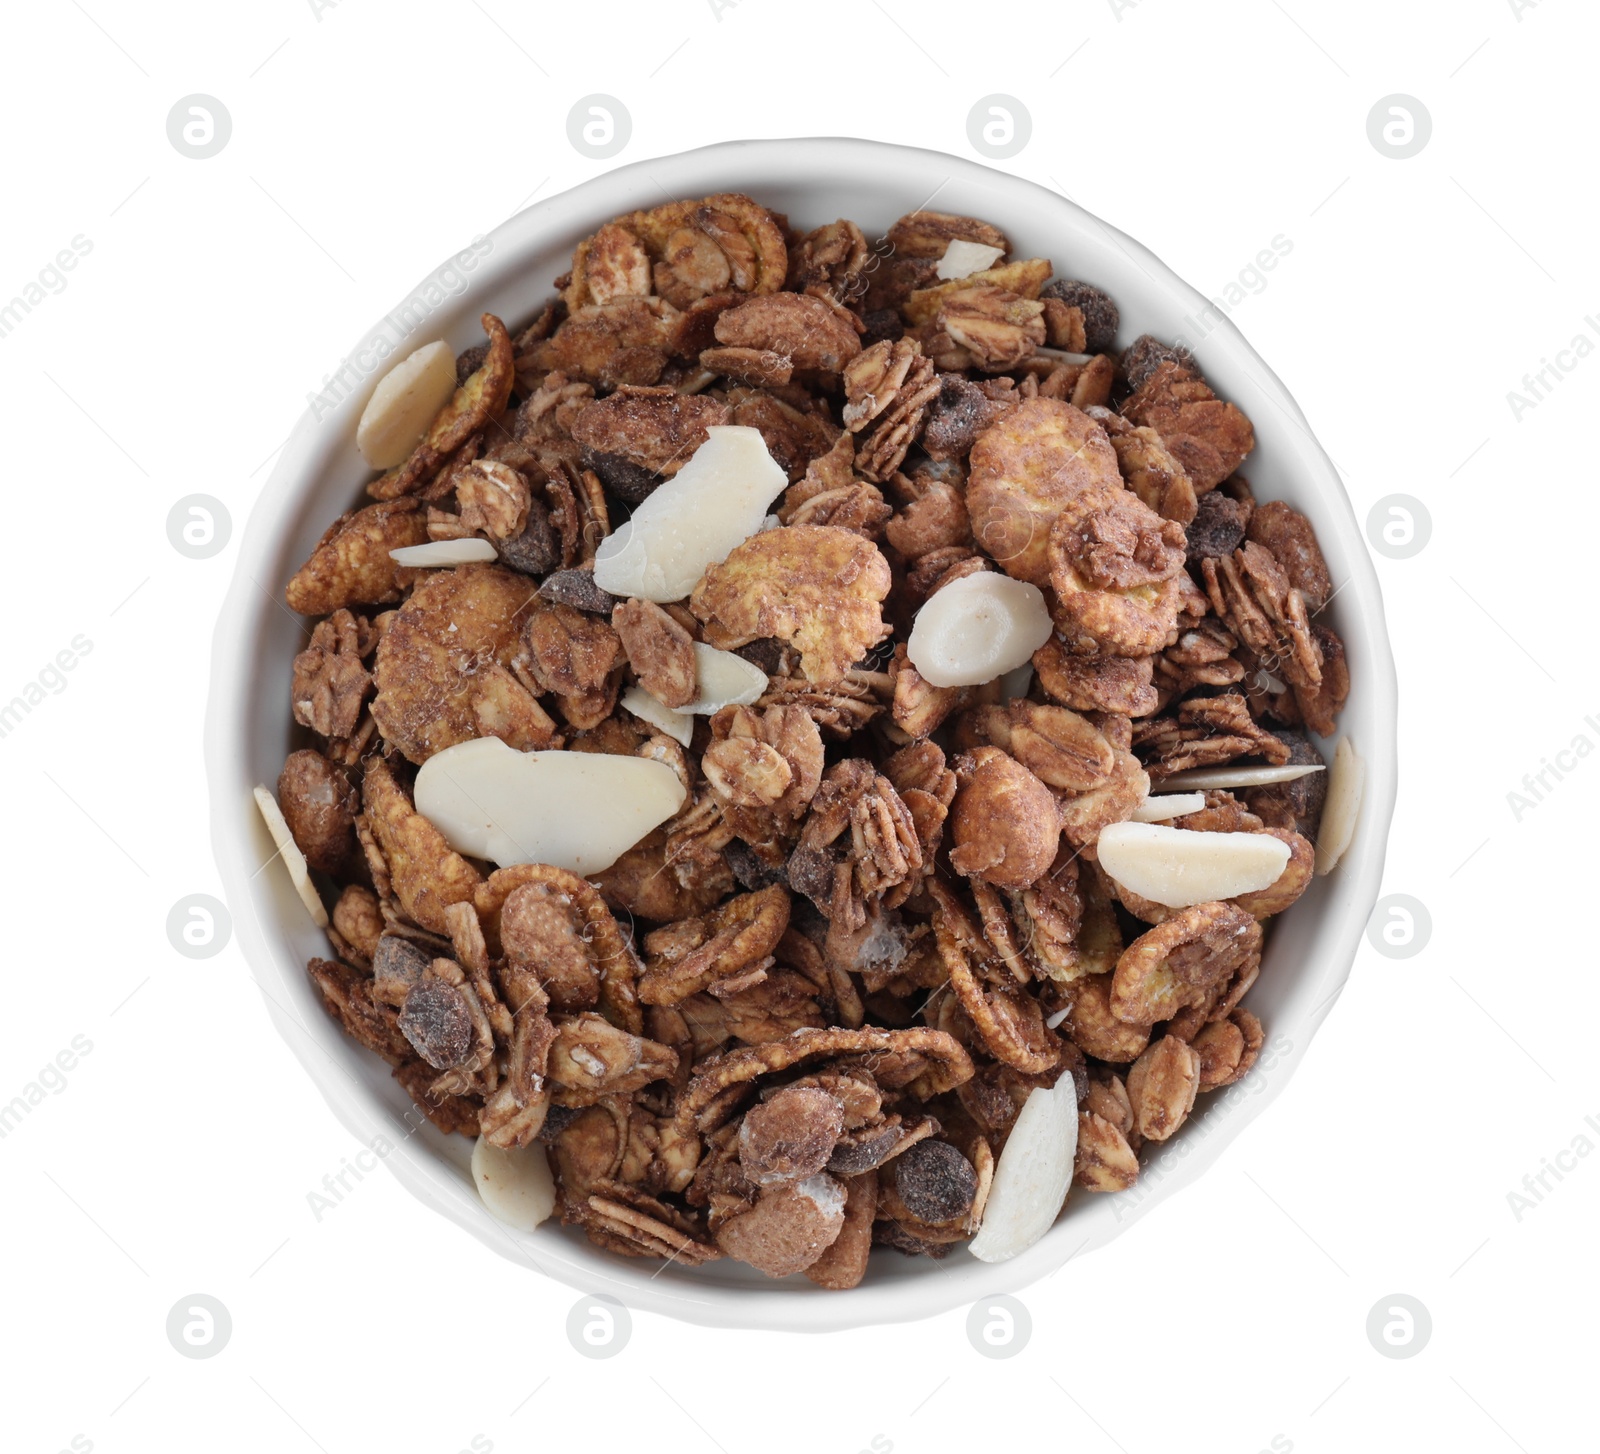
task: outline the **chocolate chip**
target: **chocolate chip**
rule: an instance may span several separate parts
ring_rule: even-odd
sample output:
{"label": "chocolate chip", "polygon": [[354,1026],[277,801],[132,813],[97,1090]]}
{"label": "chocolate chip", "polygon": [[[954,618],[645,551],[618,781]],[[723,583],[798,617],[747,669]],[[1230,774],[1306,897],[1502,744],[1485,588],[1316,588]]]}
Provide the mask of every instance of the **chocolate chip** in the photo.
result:
{"label": "chocolate chip", "polygon": [[424,978],[415,983],[407,995],[398,1020],[401,1031],[423,1059],[436,1069],[445,1070],[460,1065],[467,1059],[472,1047],[473,1024],[465,999],[458,989],[438,979]]}
{"label": "chocolate chip", "polygon": [[863,350],[879,341],[888,340],[892,342],[900,339],[904,333],[904,325],[894,308],[870,309],[862,315],[866,330],[860,340]]}
{"label": "chocolate chip", "polygon": [[724,850],[724,857],[735,878],[745,890],[754,891],[777,883],[789,888],[784,866],[771,867],[764,863],[743,840],[733,839]]}
{"label": "chocolate chip", "polygon": [[930,456],[937,460],[957,458],[968,453],[978,433],[991,421],[993,414],[992,403],[978,387],[957,373],[939,374],[940,392],[928,408],[923,444]]}
{"label": "chocolate chip", "polygon": [[860,1174],[872,1170],[885,1163],[907,1135],[903,1124],[896,1118],[880,1125],[870,1126],[844,1136],[835,1146],[827,1163],[828,1171],[845,1176]]}
{"label": "chocolate chip", "polygon": [[815,1086],[792,1086],[753,1107],[744,1117],[738,1140],[740,1164],[747,1175],[756,1183],[764,1185],[811,1176],[824,1168],[843,1127],[844,1111],[839,1100]]}
{"label": "chocolate chip", "polygon": [[[1327,790],[1328,773],[1324,771],[1311,774],[1287,783],[1276,784],[1267,789],[1249,791],[1244,794],[1247,805],[1253,805],[1258,794],[1281,801],[1300,823],[1314,826],[1319,822]],[[1290,755],[1286,765],[1325,765],[1325,760],[1306,733],[1292,729],[1275,729],[1271,734],[1290,747]]]}
{"label": "chocolate chip", "polygon": [[1137,389],[1163,360],[1172,360],[1198,376],[1199,370],[1193,354],[1182,346],[1164,344],[1149,334],[1141,334],[1123,354],[1120,361],[1120,370],[1130,388]]}
{"label": "chocolate chip", "polygon": [[1187,558],[1190,563],[1206,558],[1221,558],[1231,555],[1243,540],[1250,512],[1248,506],[1213,489],[1199,497],[1196,517],[1186,528]]}
{"label": "chocolate chip", "polygon": [[542,501],[535,499],[530,502],[526,524],[521,534],[499,544],[500,559],[514,569],[525,574],[538,576],[550,571],[559,561],[559,550],[548,520],[548,512]]}
{"label": "chocolate chip", "polygon": [[768,637],[755,640],[735,649],[735,654],[757,666],[769,676],[782,675],[788,653],[785,643],[779,639]]}
{"label": "chocolate chip", "polygon": [[630,460],[621,454],[604,452],[585,447],[580,459],[584,468],[592,470],[600,479],[604,486],[630,507],[639,505],[662,483],[664,477]]}
{"label": "chocolate chip", "polygon": [[548,1145],[554,1143],[564,1129],[584,1113],[587,1107],[567,1107],[551,1105],[536,1138],[538,1142]]}
{"label": "chocolate chip", "polygon": [[463,384],[483,364],[488,352],[488,347],[485,343],[468,348],[456,357],[456,375],[458,387]]}
{"label": "chocolate chip", "polygon": [[431,955],[411,940],[399,935],[384,934],[379,937],[373,957],[374,997],[384,1003],[396,1006],[404,1004],[407,993],[421,978],[431,963]]}
{"label": "chocolate chip", "polygon": [[914,1236],[889,1217],[874,1222],[873,1237],[876,1244],[888,1246],[907,1256],[927,1256],[938,1261],[948,1255],[951,1247],[947,1244],[927,1242]]}
{"label": "chocolate chip", "polygon": [[591,568],[557,570],[547,577],[539,588],[538,595],[545,600],[608,616],[621,599],[599,588],[594,581],[594,574]]}
{"label": "chocolate chip", "polygon": [[806,895],[820,908],[830,902],[833,889],[835,858],[829,849],[800,847],[792,853],[786,866],[787,879],[792,889]]}
{"label": "chocolate chip", "polygon": [[925,1140],[905,1151],[894,1161],[896,1188],[908,1211],[924,1222],[940,1223],[965,1215],[975,1199],[979,1179],[972,1165],[951,1143],[935,1140]]}
{"label": "chocolate chip", "polygon": [[1057,298],[1068,306],[1078,308],[1083,316],[1087,350],[1091,353],[1113,352],[1121,316],[1116,304],[1105,292],[1083,281],[1059,279],[1046,284],[1040,296]]}

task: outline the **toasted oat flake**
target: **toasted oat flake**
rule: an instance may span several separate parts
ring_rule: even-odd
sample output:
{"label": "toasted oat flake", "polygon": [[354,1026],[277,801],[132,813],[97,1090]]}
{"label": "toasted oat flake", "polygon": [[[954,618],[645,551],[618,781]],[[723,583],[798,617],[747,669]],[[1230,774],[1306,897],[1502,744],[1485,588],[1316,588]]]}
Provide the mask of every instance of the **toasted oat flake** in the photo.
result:
{"label": "toasted oat flake", "polygon": [[685,787],[666,764],[638,757],[558,751],[519,752],[492,736],[462,743],[430,758],[416,776],[416,805],[456,851],[500,864],[543,863],[584,875],[601,871],[683,806]]}
{"label": "toasted oat flake", "polygon": [[262,784],[253,789],[254,798],[299,897],[317,926],[325,928],[329,922],[327,912],[311,879],[305,857],[297,845],[276,800],[269,789]]}
{"label": "toasted oat flake", "polygon": [[1335,750],[1316,846],[1315,871],[1319,876],[1328,874],[1337,866],[1353,839],[1360,812],[1365,786],[1365,764],[1347,735],[1341,737]]}
{"label": "toasted oat flake", "polygon": [[389,557],[401,566],[415,568],[438,568],[470,563],[493,561],[498,555],[495,546],[487,540],[469,537],[455,540],[440,540],[389,550]]}

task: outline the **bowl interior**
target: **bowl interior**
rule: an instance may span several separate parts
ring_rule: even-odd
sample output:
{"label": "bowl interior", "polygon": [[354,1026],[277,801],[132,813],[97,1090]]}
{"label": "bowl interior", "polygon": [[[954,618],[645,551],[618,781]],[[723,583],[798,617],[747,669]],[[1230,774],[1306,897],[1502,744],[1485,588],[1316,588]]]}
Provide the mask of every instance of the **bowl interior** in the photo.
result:
{"label": "bowl interior", "polygon": [[[207,739],[213,842],[242,947],[275,1021],[343,1123],[369,1145],[417,1196],[503,1254],[579,1288],[700,1323],[796,1330],[855,1326],[926,1316],[1031,1282],[1070,1257],[1095,1248],[1204,1169],[1285,1084],[1346,977],[1377,890],[1395,791],[1395,679],[1376,576],[1337,474],[1282,385],[1225,318],[1194,343],[1205,299],[1133,241],[1049,190],[965,160],[915,149],[843,138],[730,143],[624,167],[524,211],[431,273],[350,351],[330,397],[303,417],[251,516],[214,642]],[[1259,499],[1285,499],[1311,517],[1339,592],[1324,616],[1346,643],[1353,688],[1340,724],[1367,760],[1366,795],[1355,841],[1338,872],[1318,882],[1271,930],[1261,977],[1248,999],[1269,1037],[1260,1062],[1236,1088],[1205,1096],[1179,1135],[1145,1160],[1138,1187],[1117,1196],[1074,1194],[1050,1235],[1009,1264],[982,1264],[960,1249],[938,1264],[879,1250],[864,1285],[847,1294],[823,1292],[799,1277],[776,1283],[727,1259],[696,1270],[619,1258],[595,1248],[579,1233],[547,1224],[532,1235],[509,1232],[485,1213],[470,1182],[468,1139],[444,1136],[426,1123],[380,1061],[345,1038],[320,1006],[303,968],[308,957],[331,953],[280,871],[257,872],[273,851],[249,796],[254,783],[274,783],[291,744],[290,664],[308,631],[282,601],[282,587],[335,517],[358,502],[369,474],[354,446],[355,422],[379,376],[410,349],[437,337],[460,349],[479,339],[478,313],[493,310],[514,329],[533,317],[568,264],[574,244],[611,216],[668,199],[745,191],[805,229],[846,216],[876,237],[898,216],[922,206],[982,217],[1005,230],[1017,255],[1050,257],[1058,276],[1082,278],[1106,289],[1121,307],[1123,345],[1142,332],[1192,341],[1209,382],[1253,420],[1258,446],[1245,468]]]}

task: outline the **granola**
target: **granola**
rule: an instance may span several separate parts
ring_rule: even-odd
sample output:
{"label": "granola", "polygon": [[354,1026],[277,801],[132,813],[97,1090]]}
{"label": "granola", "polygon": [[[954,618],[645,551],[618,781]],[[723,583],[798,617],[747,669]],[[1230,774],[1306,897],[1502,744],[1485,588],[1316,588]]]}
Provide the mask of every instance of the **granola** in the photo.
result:
{"label": "granola", "polygon": [[[378,1056],[439,1131],[477,1136],[485,1201],[523,1228],[553,1213],[609,1253],[694,1267],[721,1257],[842,1291],[871,1276],[871,1254],[1011,1256],[1048,1227],[1060,1205],[1026,1205],[1029,1184],[1077,1197],[1136,1186],[1145,1149],[1176,1134],[1204,1096],[1252,1072],[1269,1032],[1244,1005],[1272,928],[1349,838],[1351,776],[1340,779],[1336,844],[1319,840],[1329,736],[1350,689],[1344,644],[1319,615],[1338,590],[1308,517],[1237,475],[1255,440],[1249,419],[1208,385],[1195,355],[1145,334],[1119,353],[1117,303],[1089,280],[1058,278],[986,220],[919,210],[874,238],[845,218],[802,231],[748,195],[722,192],[614,217],[579,243],[555,297],[451,359],[442,343],[417,350],[364,427],[372,498],[335,521],[285,587],[288,606],[315,619],[291,674],[296,741],[269,802],[336,955],[307,965],[315,990],[349,1036]],[[1312,775],[1237,779],[1181,802],[1145,803],[1180,773],[1287,765]],[[517,832],[552,858],[587,845],[583,864],[528,861]],[[433,541],[471,564],[394,553]]]}

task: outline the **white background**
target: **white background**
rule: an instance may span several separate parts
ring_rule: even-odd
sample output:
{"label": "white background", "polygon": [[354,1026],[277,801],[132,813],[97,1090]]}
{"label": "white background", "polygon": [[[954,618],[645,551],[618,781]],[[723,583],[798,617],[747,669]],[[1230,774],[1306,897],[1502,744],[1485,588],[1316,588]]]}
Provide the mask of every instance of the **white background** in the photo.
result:
{"label": "white background", "polygon": [[[436,1451],[642,1445],[673,1450],[1313,1450],[1564,1450],[1589,1445],[1600,1155],[1579,1160],[1518,1216],[1507,1196],[1600,1119],[1594,1040],[1593,817],[1600,763],[1587,758],[1518,822],[1506,795],[1600,715],[1592,661],[1596,358],[1585,358],[1519,422],[1506,394],[1580,332],[1600,341],[1593,172],[1595,16],[1573,0],[1348,1],[1016,1],[1006,6],[681,0],[543,7],[492,0],[144,4],[67,0],[8,11],[0,114],[8,152],[0,300],[20,291],[80,234],[93,249],[0,344],[8,515],[0,700],[11,698],[81,632],[93,649],[1,744],[8,946],[0,1034],[0,1103],[81,1035],[93,1048],[0,1145],[6,1225],[3,1438],[6,1449]],[[240,528],[308,391],[422,273],[512,211],[605,169],[567,142],[567,110],[591,91],[621,98],[635,128],[620,162],[741,136],[856,134],[974,155],[964,123],[979,96],[1010,93],[1032,112],[1032,142],[1002,166],[1068,192],[1215,294],[1280,233],[1293,250],[1233,317],[1289,386],[1345,475],[1358,516],[1394,492],[1425,502],[1433,537],[1414,559],[1379,561],[1401,673],[1403,778],[1385,891],[1414,895],[1432,912],[1432,942],[1408,960],[1362,948],[1349,986],[1288,1090],[1203,1179],[1098,1252],[1027,1292],[1032,1342],[1006,1362],[978,1356],[959,1312],[917,1325],[811,1339],[704,1331],[636,1313],[630,1345],[606,1363],[579,1357],[564,1332],[572,1291],[500,1261],[373,1172],[317,1221],[307,1195],[356,1152],[275,1034],[235,947],[205,961],[172,952],[163,925],[177,899],[218,889],[207,840],[199,742],[211,624],[234,553],[194,562],[168,545],[166,513],[185,494],[218,496]],[[198,1291],[227,1305],[233,1337],[214,1359],[180,1358],[164,1333],[169,1308]],[[200,162],[168,144],[168,110],[195,91],[221,98],[234,120],[228,147]],[[1420,1355],[1393,1361],[1368,1343],[1368,1309],[1394,1292],[1422,1300],[1434,1330]],[[1422,99],[1434,122],[1425,150],[1395,161],[1368,142],[1368,110],[1396,91]]]}

